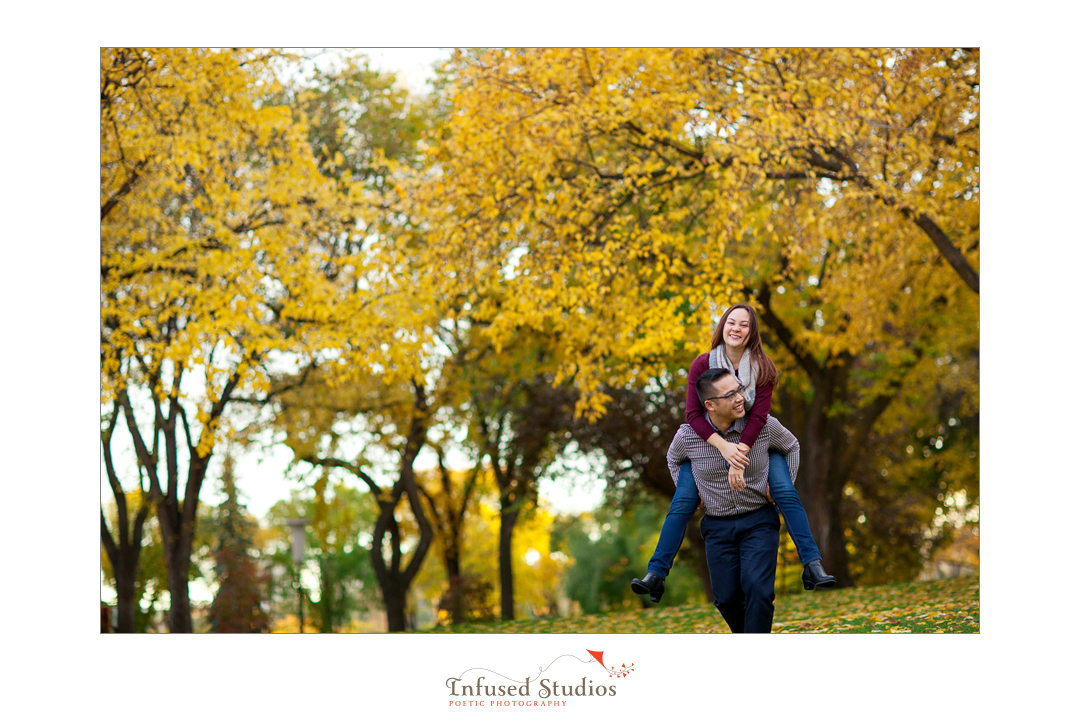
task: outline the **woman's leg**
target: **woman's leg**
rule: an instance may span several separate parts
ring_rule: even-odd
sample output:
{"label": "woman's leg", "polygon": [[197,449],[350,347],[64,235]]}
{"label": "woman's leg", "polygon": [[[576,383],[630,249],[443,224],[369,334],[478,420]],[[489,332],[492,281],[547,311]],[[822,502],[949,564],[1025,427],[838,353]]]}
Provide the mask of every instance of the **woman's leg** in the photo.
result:
{"label": "woman's leg", "polygon": [[790,470],[783,454],[770,451],[768,479],[770,493],[776,505],[782,513],[790,535],[796,546],[799,558],[803,565],[822,557],[813,538],[806,513],[791,478]]}
{"label": "woman's leg", "polygon": [[687,460],[680,465],[679,481],[667,515],[665,519],[655,551],[648,565],[648,571],[666,579],[676,554],[682,543],[688,523],[694,514],[701,501],[693,478],[691,461]]}

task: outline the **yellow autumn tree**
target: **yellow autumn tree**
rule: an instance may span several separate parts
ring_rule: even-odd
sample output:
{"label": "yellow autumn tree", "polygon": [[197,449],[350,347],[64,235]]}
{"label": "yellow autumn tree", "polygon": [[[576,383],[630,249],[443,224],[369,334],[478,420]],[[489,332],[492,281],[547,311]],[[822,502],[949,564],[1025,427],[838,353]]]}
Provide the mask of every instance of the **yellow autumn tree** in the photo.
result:
{"label": "yellow autumn tree", "polygon": [[[321,173],[312,155],[304,114],[275,100],[282,94],[275,70],[290,60],[279,53],[236,50],[119,48],[101,50],[101,399],[110,443],[114,422],[122,416],[138,458],[140,481],[157,514],[169,570],[170,631],[191,632],[187,579],[198,499],[216,445],[227,431],[228,406],[267,394],[273,365],[304,368],[321,362],[349,363],[361,369],[380,362],[411,365],[413,354],[409,341],[392,342],[400,288],[384,285],[386,260],[362,249],[364,193],[349,191],[350,178],[332,179]],[[114,495],[122,491],[120,475],[107,473]],[[102,541],[108,548],[110,529],[102,518]]]}
{"label": "yellow autumn tree", "polygon": [[[600,383],[656,373],[671,349],[701,336],[712,311],[738,295],[745,268],[735,269],[729,251],[751,225],[746,213],[763,195],[777,194],[778,205],[793,206],[795,190],[843,195],[850,203],[872,206],[876,222],[903,224],[950,264],[963,282],[977,291],[978,189],[978,52],[969,50],[873,50],[549,49],[457,53],[450,69],[449,98],[455,110],[431,156],[440,173],[413,195],[436,229],[430,245],[431,265],[447,293],[466,295],[473,318],[490,324],[491,338],[504,345],[520,327],[540,328],[554,339],[562,372],[585,391],[579,409],[594,414],[604,406]],[[790,243],[775,221],[760,226],[760,236],[774,245]],[[820,197],[814,216],[825,226],[836,221]]]}
{"label": "yellow autumn tree", "polygon": [[830,570],[848,582],[841,507],[845,485],[859,469],[860,449],[903,388],[933,386],[914,376],[943,377],[945,356],[962,362],[965,393],[974,390],[972,347],[977,348],[979,201],[979,54],[977,49],[516,49],[457,54],[448,69],[448,101],[455,108],[430,150],[432,170],[410,196],[427,221],[429,277],[498,348],[513,345],[524,332],[543,335],[563,381],[571,379],[581,392],[577,410],[594,419],[610,399],[603,387],[621,387],[656,377],[705,350],[719,309],[737,299],[751,301],[761,313],[767,345],[788,373],[777,403],[808,450],[799,484],[813,497],[807,509]]}

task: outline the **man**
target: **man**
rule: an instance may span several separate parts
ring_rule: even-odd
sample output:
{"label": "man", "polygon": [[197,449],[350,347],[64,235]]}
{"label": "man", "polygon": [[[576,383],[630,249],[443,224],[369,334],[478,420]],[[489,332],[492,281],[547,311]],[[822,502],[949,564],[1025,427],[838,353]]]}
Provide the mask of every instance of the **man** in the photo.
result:
{"label": "man", "polygon": [[[693,474],[706,514],[701,523],[715,604],[733,633],[771,631],[777,551],[779,546],[779,516],[768,495],[768,454],[770,447],[784,454],[794,482],[799,464],[799,442],[772,416],[751,448],[743,480],[729,479],[727,464],[718,451],[699,437],[688,424],[681,425],[667,453],[668,466],[677,485],[680,465],[686,458],[692,461]],[[723,439],[736,443],[746,422],[743,389],[737,378],[727,369],[715,368],[702,373],[696,386],[710,422]]]}

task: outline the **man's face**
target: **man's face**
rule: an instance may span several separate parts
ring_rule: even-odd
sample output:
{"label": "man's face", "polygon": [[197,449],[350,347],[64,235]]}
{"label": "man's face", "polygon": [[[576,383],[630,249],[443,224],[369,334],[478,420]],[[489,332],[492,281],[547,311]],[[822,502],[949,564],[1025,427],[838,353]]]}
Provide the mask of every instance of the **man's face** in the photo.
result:
{"label": "man's face", "polygon": [[727,421],[732,421],[745,415],[745,399],[742,392],[738,392],[740,385],[737,379],[732,375],[727,375],[713,384],[715,397],[706,401],[706,407],[720,419]]}

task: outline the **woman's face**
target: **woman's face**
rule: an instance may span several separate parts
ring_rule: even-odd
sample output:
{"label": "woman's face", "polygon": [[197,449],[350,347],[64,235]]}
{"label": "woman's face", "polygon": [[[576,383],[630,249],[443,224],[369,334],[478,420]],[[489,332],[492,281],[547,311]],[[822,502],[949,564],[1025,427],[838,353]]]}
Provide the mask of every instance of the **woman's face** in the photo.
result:
{"label": "woman's face", "polygon": [[723,339],[726,346],[733,349],[744,348],[750,333],[750,317],[748,312],[742,308],[737,308],[728,315],[723,331]]}

